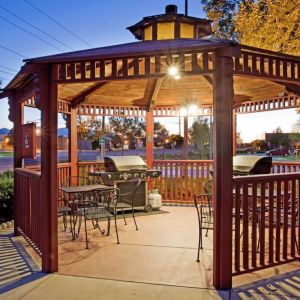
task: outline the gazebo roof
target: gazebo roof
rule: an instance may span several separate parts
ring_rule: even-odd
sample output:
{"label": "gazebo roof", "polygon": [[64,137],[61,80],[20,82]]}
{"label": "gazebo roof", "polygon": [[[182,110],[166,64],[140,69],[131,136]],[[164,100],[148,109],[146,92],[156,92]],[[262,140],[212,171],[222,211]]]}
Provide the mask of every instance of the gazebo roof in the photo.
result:
{"label": "gazebo roof", "polygon": [[[201,106],[212,106],[213,92],[213,52],[219,49],[234,49],[228,55],[234,57],[234,100],[236,104],[251,101],[257,101],[263,99],[268,99],[282,95],[288,92],[299,94],[300,57],[298,57],[242,45],[226,39],[203,38],[199,39],[191,38],[178,38],[180,39],[156,40],[135,42],[96,48],[53,55],[26,59],[26,63],[17,75],[5,88],[0,98],[7,96],[11,90],[22,88],[24,92],[24,86],[34,86],[33,74],[37,71],[37,66],[45,64],[54,65],[63,73],[64,78],[57,78],[58,90],[58,99],[70,103],[74,106],[82,103],[94,105],[136,106],[149,107],[149,90],[155,93],[155,106],[178,106],[191,101]],[[181,54],[184,61],[180,63],[183,70],[181,80],[175,80],[167,76],[168,56],[173,61],[179,60]],[[154,83],[153,78],[158,78],[158,82]],[[27,92],[30,97],[34,94]],[[93,64],[93,76],[91,69]],[[234,54],[236,49],[238,54]],[[155,71],[157,66],[159,71]]]}
{"label": "gazebo roof", "polygon": [[81,61],[85,59],[91,60],[96,59],[103,59],[130,57],[146,55],[153,55],[157,53],[173,53],[182,51],[197,50],[213,50],[219,48],[228,47],[234,45],[233,41],[222,39],[174,39],[172,40],[158,40],[128,43],[84,50],[59,54],[28,59],[24,60],[25,62],[38,63],[51,63],[70,62]]}

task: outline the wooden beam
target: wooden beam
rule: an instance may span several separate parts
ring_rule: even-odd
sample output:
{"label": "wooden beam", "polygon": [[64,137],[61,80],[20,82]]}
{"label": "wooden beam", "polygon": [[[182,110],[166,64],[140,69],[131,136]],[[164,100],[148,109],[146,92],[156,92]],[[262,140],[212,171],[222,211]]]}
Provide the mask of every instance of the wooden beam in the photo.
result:
{"label": "wooden beam", "polygon": [[153,111],[149,111],[147,112],[146,113],[146,161],[149,169],[153,167],[153,155],[154,143],[153,139],[154,129],[154,122]]}
{"label": "wooden beam", "polygon": [[39,74],[41,109],[41,125],[42,129],[41,142],[41,189],[43,197],[40,201],[43,201],[43,208],[40,213],[43,221],[41,225],[42,235],[42,271],[52,273],[58,271],[58,259],[57,214],[57,84],[53,83],[53,81],[56,77],[55,72],[56,68],[52,67],[52,71],[49,66],[49,69]]}
{"label": "wooden beam", "polygon": [[153,108],[157,99],[158,95],[162,82],[163,79],[161,78],[151,78],[147,80],[147,82],[146,87],[144,93],[144,97],[141,99],[134,100],[133,103],[136,103],[142,101],[146,104],[146,107],[147,111],[151,111]]}
{"label": "wooden beam", "polygon": [[16,100],[19,102],[24,102],[30,98],[31,98],[35,96],[35,92],[34,83],[32,79],[30,82],[29,82],[25,85],[20,88],[17,89],[16,96]]}
{"label": "wooden beam", "polygon": [[109,81],[102,81],[92,86],[85,90],[80,94],[76,96],[76,97],[72,99],[71,104],[71,108],[75,108],[80,105],[80,104],[86,100],[86,96],[87,97],[99,89],[103,87],[109,83]]}
{"label": "wooden beam", "polygon": [[188,160],[188,116],[184,116],[183,119],[184,117],[184,137],[183,154],[183,158],[184,160]]}
{"label": "wooden beam", "polygon": [[237,140],[236,142],[237,135],[237,131],[236,133],[237,127],[237,119],[235,111],[233,109],[232,118],[232,138],[233,142],[232,151],[233,155],[236,155],[237,145]]}
{"label": "wooden beam", "polygon": [[[14,169],[23,167],[22,152],[22,127],[24,120],[24,111],[22,103],[18,103],[14,97],[15,93],[14,92],[9,96],[10,114],[10,120],[13,121],[14,127]],[[14,221],[14,233],[16,236],[19,235],[18,227],[20,226],[20,222],[22,217],[22,213],[20,208],[18,204],[23,200],[18,197],[18,192],[21,188],[19,182],[17,181],[15,175],[14,186],[14,193],[15,197],[14,202],[14,212],[15,216]]]}
{"label": "wooden beam", "polygon": [[287,91],[295,94],[299,96],[300,96],[300,85],[290,84],[286,84],[285,86]]}
{"label": "wooden beam", "polygon": [[233,99],[233,61],[232,57],[224,57],[221,49],[214,53],[213,66],[214,64],[213,92],[214,137],[213,135],[214,159],[214,222],[213,245],[213,284],[216,289],[230,289],[232,285],[232,121]]}
{"label": "wooden beam", "polygon": [[69,141],[69,160],[71,164],[71,176],[77,176],[77,161],[78,163],[77,149],[78,145],[76,144],[78,143],[77,138],[77,109],[71,109],[71,113],[68,117]]}
{"label": "wooden beam", "polygon": [[12,91],[8,91],[6,90],[0,93],[0,99],[2,99],[10,96],[11,92]]}

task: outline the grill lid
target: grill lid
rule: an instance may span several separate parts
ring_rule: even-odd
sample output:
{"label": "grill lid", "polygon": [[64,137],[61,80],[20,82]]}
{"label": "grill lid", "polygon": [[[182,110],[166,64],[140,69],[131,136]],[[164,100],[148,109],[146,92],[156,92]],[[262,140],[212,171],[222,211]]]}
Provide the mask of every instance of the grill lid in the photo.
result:
{"label": "grill lid", "polygon": [[238,156],[234,156],[233,159],[233,173],[254,174],[266,174],[270,173],[272,165],[272,157],[262,156],[246,156],[240,155]]}
{"label": "grill lid", "polygon": [[105,158],[104,156],[104,161],[105,171],[108,172],[112,172],[138,170],[146,170],[148,169],[147,165],[144,161],[140,156],[106,156]]}

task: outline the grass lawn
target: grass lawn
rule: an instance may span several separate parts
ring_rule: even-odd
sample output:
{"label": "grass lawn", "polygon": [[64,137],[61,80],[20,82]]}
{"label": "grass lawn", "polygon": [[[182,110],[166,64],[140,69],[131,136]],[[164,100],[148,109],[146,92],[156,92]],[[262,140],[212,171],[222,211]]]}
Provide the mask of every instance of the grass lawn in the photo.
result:
{"label": "grass lawn", "polygon": [[13,156],[13,152],[0,152],[0,157],[8,157]]}

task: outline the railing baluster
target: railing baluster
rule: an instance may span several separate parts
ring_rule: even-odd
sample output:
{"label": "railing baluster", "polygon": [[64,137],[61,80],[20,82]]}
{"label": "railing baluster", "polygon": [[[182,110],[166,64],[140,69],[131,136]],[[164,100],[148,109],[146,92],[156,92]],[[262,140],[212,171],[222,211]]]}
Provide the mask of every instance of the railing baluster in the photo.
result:
{"label": "railing baluster", "polygon": [[269,262],[271,265],[274,261],[274,233],[273,235],[274,227],[274,216],[273,218],[274,212],[274,183],[272,180],[269,185],[269,196],[268,198],[269,202],[268,206],[269,208],[268,212],[269,214],[269,225],[268,223],[269,229]]}
{"label": "railing baluster", "polygon": [[241,201],[240,197],[241,187],[239,184],[236,184],[235,187],[235,212],[234,217],[235,215],[235,225],[234,223],[235,229],[235,243],[234,247],[235,255],[235,261],[234,259],[235,265],[235,271],[238,272],[240,271],[240,236],[241,232],[240,228],[241,226],[240,213],[241,215],[240,207]]}
{"label": "railing baluster", "polygon": [[247,270],[249,269],[249,251],[248,244],[249,246],[248,240],[249,242],[248,222],[249,218],[248,213],[248,184],[244,183],[242,187],[242,195],[243,219],[243,234],[242,238],[243,242],[242,248],[243,252],[243,267],[246,271]]}
{"label": "railing baluster", "polygon": [[265,264],[265,215],[266,209],[265,202],[266,198],[265,195],[266,185],[264,181],[263,183],[261,183],[260,191],[261,195],[260,200],[260,215],[259,230],[260,234],[259,238],[260,244],[260,250],[259,248],[260,254],[260,265],[264,266]]}
{"label": "railing baluster", "polygon": [[295,257],[296,232],[295,228],[296,228],[296,187],[296,181],[294,178],[291,182],[291,193],[289,201],[289,213],[291,221],[291,228],[290,232],[291,238],[291,253],[290,251],[291,257]]}
{"label": "railing baluster", "polygon": [[252,267],[255,268],[256,268],[257,264],[257,226],[258,222],[257,209],[257,185],[255,182],[252,187],[252,245],[251,243],[252,251],[251,249],[252,257]]}
{"label": "railing baluster", "polygon": [[277,187],[276,204],[276,261],[280,261],[280,240],[281,222],[281,209],[282,205],[281,196],[281,182],[282,181],[278,180],[276,182]]}
{"label": "railing baluster", "polygon": [[288,182],[286,179],[284,182],[284,186],[283,205],[283,259],[287,259],[287,251],[288,243],[287,245],[288,235],[288,217],[289,203],[289,199]]}

